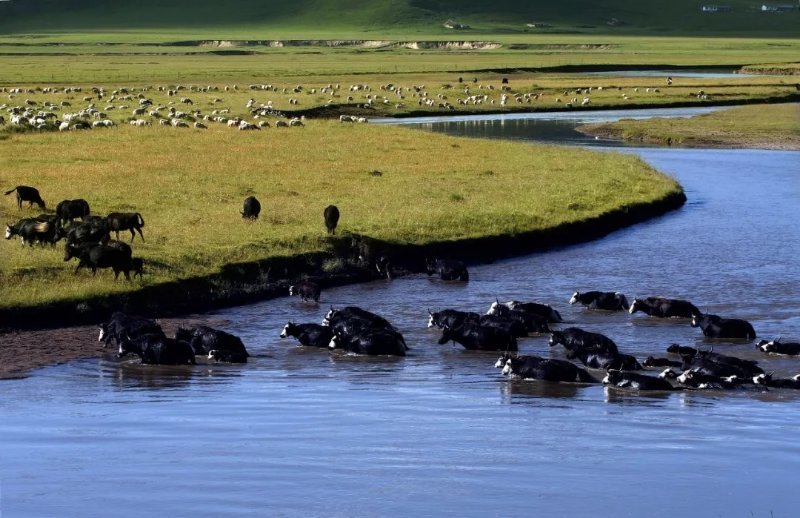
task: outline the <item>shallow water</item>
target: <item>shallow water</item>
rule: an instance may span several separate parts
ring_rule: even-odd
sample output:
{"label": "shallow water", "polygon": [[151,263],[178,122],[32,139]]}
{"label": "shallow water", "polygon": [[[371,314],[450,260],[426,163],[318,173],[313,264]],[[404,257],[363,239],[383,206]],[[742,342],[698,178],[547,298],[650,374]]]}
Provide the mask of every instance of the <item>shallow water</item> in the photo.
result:
{"label": "shallow water", "polygon": [[[195,368],[146,367],[110,357],[43,369],[26,379],[2,382],[0,398],[0,510],[11,516],[272,515],[295,516],[521,515],[552,516],[787,516],[796,514],[800,502],[793,492],[800,459],[795,439],[800,392],[696,392],[638,395],[592,385],[507,382],[493,366],[498,354],[466,352],[459,347],[435,345],[439,334],[426,328],[426,310],[450,307],[484,311],[495,298],[548,301],[572,324],[610,335],[623,351],[640,357],[663,352],[669,343],[709,346],[686,321],[662,321],[625,313],[593,313],[566,303],[575,289],[619,290],[631,296],[663,295],[690,299],[705,311],[749,319],[761,336],[800,340],[800,270],[795,259],[800,246],[800,152],[651,149],[624,148],[681,181],[690,199],[684,209],[586,244],[472,268],[469,284],[445,283],[418,276],[327,290],[320,308],[282,299],[216,312],[206,317],[242,338],[254,356],[247,366],[202,365]],[[357,358],[302,348],[278,336],[285,321],[318,322],[329,306],[357,304],[386,316],[403,332],[413,351],[403,359]],[[714,348],[761,360],[781,375],[800,372],[800,360],[768,358],[748,344],[717,344]],[[544,336],[521,340],[521,352],[564,357],[560,349],[550,351]]]}

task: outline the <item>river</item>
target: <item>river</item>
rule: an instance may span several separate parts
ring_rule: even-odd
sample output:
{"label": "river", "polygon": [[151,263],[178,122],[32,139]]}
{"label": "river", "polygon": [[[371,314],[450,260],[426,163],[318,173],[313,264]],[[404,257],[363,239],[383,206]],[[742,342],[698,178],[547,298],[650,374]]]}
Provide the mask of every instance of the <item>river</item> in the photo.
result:
{"label": "river", "polygon": [[[246,366],[204,365],[193,368],[146,367],[109,356],[40,369],[26,379],[2,381],[0,400],[0,514],[11,516],[378,516],[596,516],[791,516],[800,509],[800,496],[794,494],[800,458],[794,438],[800,419],[800,395],[790,391],[689,392],[643,395],[590,385],[507,382],[493,366],[498,354],[466,352],[458,346],[435,344],[439,334],[426,328],[428,307],[485,310],[495,298],[544,301],[556,307],[570,324],[611,335],[622,351],[641,357],[662,353],[670,343],[710,347],[687,322],[666,322],[637,315],[593,313],[567,303],[574,290],[619,290],[631,296],[663,295],[689,299],[705,311],[751,320],[760,336],[800,339],[800,271],[796,259],[800,244],[800,152],[615,148],[636,155],[682,182],[689,200],[683,209],[612,234],[600,240],[472,268],[469,284],[449,284],[418,275],[324,291],[321,308],[288,299],[273,300],[201,316],[242,337],[254,357]],[[412,350],[404,359],[357,358],[304,349],[278,336],[285,321],[318,322],[329,307],[356,304],[386,316],[403,332]],[[426,122],[428,130],[503,138],[507,127],[517,139],[526,123]],[[748,344],[717,344],[715,349],[759,360],[782,376],[800,372],[800,360],[768,358]],[[563,357],[563,350],[549,350],[545,336],[521,340],[521,352]]]}

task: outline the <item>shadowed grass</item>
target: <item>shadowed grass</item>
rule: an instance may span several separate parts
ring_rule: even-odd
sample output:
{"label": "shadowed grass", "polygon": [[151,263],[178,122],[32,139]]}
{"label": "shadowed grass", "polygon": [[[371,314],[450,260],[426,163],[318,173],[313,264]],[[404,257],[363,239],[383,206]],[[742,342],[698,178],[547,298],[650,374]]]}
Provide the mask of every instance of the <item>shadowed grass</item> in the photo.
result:
{"label": "shadowed grass", "polygon": [[[0,146],[0,166],[7,189],[19,184],[37,186],[50,207],[62,199],[87,198],[95,214],[125,209],[143,213],[145,242],[134,241],[134,255],[146,258],[146,285],[209,274],[229,263],[327,250],[329,245],[323,226],[322,209],[334,202],[341,210],[340,232],[357,232],[396,243],[416,243],[515,233],[545,228],[598,215],[624,205],[660,198],[679,189],[677,184],[634,157],[574,149],[455,138],[395,127],[310,122],[307,127],[244,133],[217,126],[207,131],[124,127],[102,131],[14,135]],[[17,241],[6,241],[0,259],[0,303],[6,308],[136,289],[141,283],[113,282],[110,272],[72,274],[73,263],[63,264],[60,249],[22,248]],[[243,222],[238,214],[244,197],[254,194],[263,204],[261,219],[253,223]],[[2,201],[0,216],[8,221],[39,212],[34,210],[17,211],[12,195]]]}

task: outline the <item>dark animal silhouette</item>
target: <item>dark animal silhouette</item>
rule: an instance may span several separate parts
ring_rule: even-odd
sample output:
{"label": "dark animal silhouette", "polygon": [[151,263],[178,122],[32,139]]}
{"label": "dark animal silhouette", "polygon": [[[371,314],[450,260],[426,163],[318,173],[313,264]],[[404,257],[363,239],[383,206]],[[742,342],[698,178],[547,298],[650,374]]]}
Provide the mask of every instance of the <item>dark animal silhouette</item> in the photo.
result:
{"label": "dark animal silhouette", "polygon": [[753,382],[757,385],[775,388],[800,389],[800,374],[788,379],[774,378],[770,372],[769,374],[763,374],[753,377]]}
{"label": "dark animal silhouette", "polygon": [[529,333],[549,333],[552,331],[548,325],[550,318],[538,314],[532,313],[518,309],[512,309],[505,305],[504,304],[494,305],[491,314],[507,319],[516,321],[521,323]]}
{"label": "dark animal silhouette", "polygon": [[301,345],[306,346],[324,348],[328,348],[333,337],[333,332],[329,326],[312,323],[295,324],[289,321],[284,327],[280,335],[281,338],[290,337],[295,337]]}
{"label": "dark animal silhouette", "polygon": [[184,365],[195,365],[196,361],[193,348],[187,342],[166,337],[162,334],[143,334],[136,337],[124,337],[119,347],[119,354],[120,358],[132,353],[140,357],[143,364]]}
{"label": "dark animal silhouette", "polygon": [[426,271],[429,276],[437,274],[441,280],[450,281],[456,280],[463,281],[469,281],[469,274],[466,265],[462,261],[447,259],[426,259]]}
{"label": "dark animal silhouette", "polygon": [[311,281],[304,280],[295,285],[289,287],[289,296],[300,295],[301,301],[306,302],[312,301],[318,303],[320,298],[321,290],[318,284]]}
{"label": "dark animal silhouette", "polygon": [[501,311],[500,306],[505,306],[512,310],[523,311],[539,317],[543,317],[547,323],[558,323],[563,321],[559,312],[548,305],[534,302],[530,302],[510,301],[501,303],[497,299],[491,306],[486,314],[496,314]]}
{"label": "dark animal silhouette", "polygon": [[612,385],[618,388],[623,388],[648,391],[652,390],[671,391],[676,389],[673,385],[664,379],[631,372],[625,372],[618,370],[609,370],[606,376],[602,381],[603,384]]}
{"label": "dark animal silhouette", "polygon": [[109,214],[106,218],[109,231],[114,231],[116,234],[116,239],[119,240],[119,231],[124,230],[129,230],[131,234],[131,243],[135,237],[135,232],[137,230],[143,242],[144,241],[142,229],[145,223],[140,213],[123,213],[115,212]]}
{"label": "dark animal silhouette", "polygon": [[328,205],[324,210],[324,218],[326,229],[329,234],[334,234],[337,227],[340,216],[340,212],[338,208],[334,205]]}
{"label": "dark animal silhouette", "polygon": [[249,355],[240,338],[224,331],[201,325],[190,329],[180,328],[175,332],[175,339],[189,344],[192,348],[195,355],[207,355],[209,359],[213,359],[217,361],[233,363],[246,363]]}
{"label": "dark animal silhouette", "polygon": [[25,218],[14,224],[7,224],[5,234],[5,239],[11,239],[13,236],[18,235],[23,245],[27,244],[32,247],[36,241],[41,245],[47,243],[54,246],[61,236],[57,224],[35,218]]}
{"label": "dark animal silhouette", "polygon": [[467,323],[471,323],[478,324],[481,316],[477,313],[450,309],[446,309],[438,312],[432,312],[428,309],[429,319],[428,327],[436,327],[440,329],[445,328],[454,328],[459,327]]}
{"label": "dark animal silhouette", "polygon": [[597,383],[596,379],[585,370],[568,361],[556,359],[547,359],[537,356],[519,356],[503,355],[494,366],[503,368],[503,375],[515,376],[524,379],[536,379],[557,382],[570,382]]}
{"label": "dark animal silhouette", "polygon": [[41,197],[38,190],[36,188],[28,186],[16,186],[15,188],[5,192],[6,196],[16,191],[16,197],[18,209],[22,209],[22,202],[28,201],[30,208],[35,202],[41,210],[45,210],[46,206],[44,201]]}
{"label": "dark animal silhouette", "polygon": [[103,218],[88,217],[87,220],[71,226],[66,232],[66,240],[68,244],[97,243],[104,243],[108,242],[110,238],[110,234],[107,220]]}
{"label": "dark animal silhouette", "polygon": [[330,349],[338,349],[357,354],[370,355],[382,355],[405,356],[407,348],[403,337],[399,332],[389,329],[370,329],[358,334],[347,334],[335,332],[329,344]]}
{"label": "dark animal silhouette", "polygon": [[96,245],[92,246],[82,246],[77,249],[73,249],[71,253],[75,253],[79,260],[75,273],[82,267],[90,268],[95,276],[97,269],[111,268],[114,273],[115,280],[117,279],[120,272],[124,273],[126,279],[130,281],[130,271],[134,270],[130,253],[115,246],[101,245]]}
{"label": "dark animal silhouette", "polygon": [[792,342],[782,342],[778,339],[770,341],[764,340],[759,341],[756,347],[766,353],[768,353],[795,356],[800,354],[800,343]]}
{"label": "dark animal silhouette", "polygon": [[591,291],[583,293],[576,291],[568,303],[573,304],[578,303],[590,309],[613,311],[617,311],[628,310],[630,306],[624,294],[617,292],[611,292]]}
{"label": "dark animal silhouette", "polygon": [[83,199],[77,199],[73,200],[63,200],[57,204],[55,211],[62,225],[72,221],[77,218],[83,218],[90,215],[90,208],[88,202]]}
{"label": "dark animal silhouette", "polygon": [[570,327],[559,331],[553,331],[549,340],[549,345],[552,347],[559,344],[563,345],[567,350],[573,351],[581,349],[607,353],[614,355],[618,354],[618,349],[615,343],[609,338],[599,333],[588,332],[576,327]]}
{"label": "dark animal silhouette", "polygon": [[518,346],[516,338],[508,331],[502,328],[476,325],[465,325],[460,327],[452,329],[445,328],[441,337],[438,342],[441,345],[451,341],[461,344],[466,350],[517,351]]}
{"label": "dark animal silhouette", "polygon": [[663,318],[691,318],[695,315],[701,314],[696,306],[686,300],[662,298],[663,297],[649,297],[645,299],[634,298],[629,309],[629,313],[633,314],[638,311],[642,311],[648,315]]}
{"label": "dark animal silhouette", "polygon": [[132,338],[146,334],[164,334],[160,325],[153,320],[136,315],[128,314],[124,312],[114,312],[108,322],[99,325],[100,330],[98,341],[104,342],[104,348],[110,345],[120,345],[125,337]]}
{"label": "dark animal silhouette", "polygon": [[573,350],[569,350],[566,355],[568,359],[578,359],[587,367],[600,369],[631,370],[640,370],[643,368],[636,358],[631,355],[601,351],[594,349],[577,349]]}
{"label": "dark animal silhouette", "polygon": [[241,212],[242,218],[253,220],[258,219],[261,209],[261,205],[259,201],[253,196],[249,196],[244,200],[243,209]]}
{"label": "dark animal silhouette", "polygon": [[709,338],[730,339],[743,339],[752,340],[756,338],[756,334],[752,325],[747,321],[740,319],[727,319],[711,314],[699,314],[692,317],[692,327],[700,327],[704,336]]}

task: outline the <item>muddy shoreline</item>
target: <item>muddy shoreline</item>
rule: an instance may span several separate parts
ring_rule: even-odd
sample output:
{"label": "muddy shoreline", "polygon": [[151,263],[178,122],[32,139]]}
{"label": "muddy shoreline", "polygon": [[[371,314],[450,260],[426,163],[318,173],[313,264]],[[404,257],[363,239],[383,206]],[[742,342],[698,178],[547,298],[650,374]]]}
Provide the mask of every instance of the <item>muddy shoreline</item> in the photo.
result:
{"label": "muddy shoreline", "polygon": [[[0,378],[22,377],[31,369],[89,357],[99,357],[108,352],[100,347],[94,335],[97,323],[105,321],[113,311],[123,310],[161,319],[171,319],[287,295],[289,285],[301,278],[311,278],[324,288],[373,280],[384,277],[374,268],[374,260],[383,255],[391,258],[392,269],[396,276],[423,271],[425,257],[447,257],[460,258],[470,264],[485,263],[597,239],[610,233],[678,209],[686,202],[685,193],[678,192],[652,202],[623,207],[596,217],[536,232],[432,243],[425,245],[401,245],[379,241],[363,236],[354,236],[357,246],[353,247],[350,238],[341,238],[336,254],[316,254],[229,265],[216,275],[147,287],[134,293],[101,297],[80,301],[67,301],[44,305],[0,310]],[[324,262],[334,257],[340,258],[350,258],[339,272],[327,273],[321,268]],[[366,265],[355,264],[354,253],[366,256]]]}

